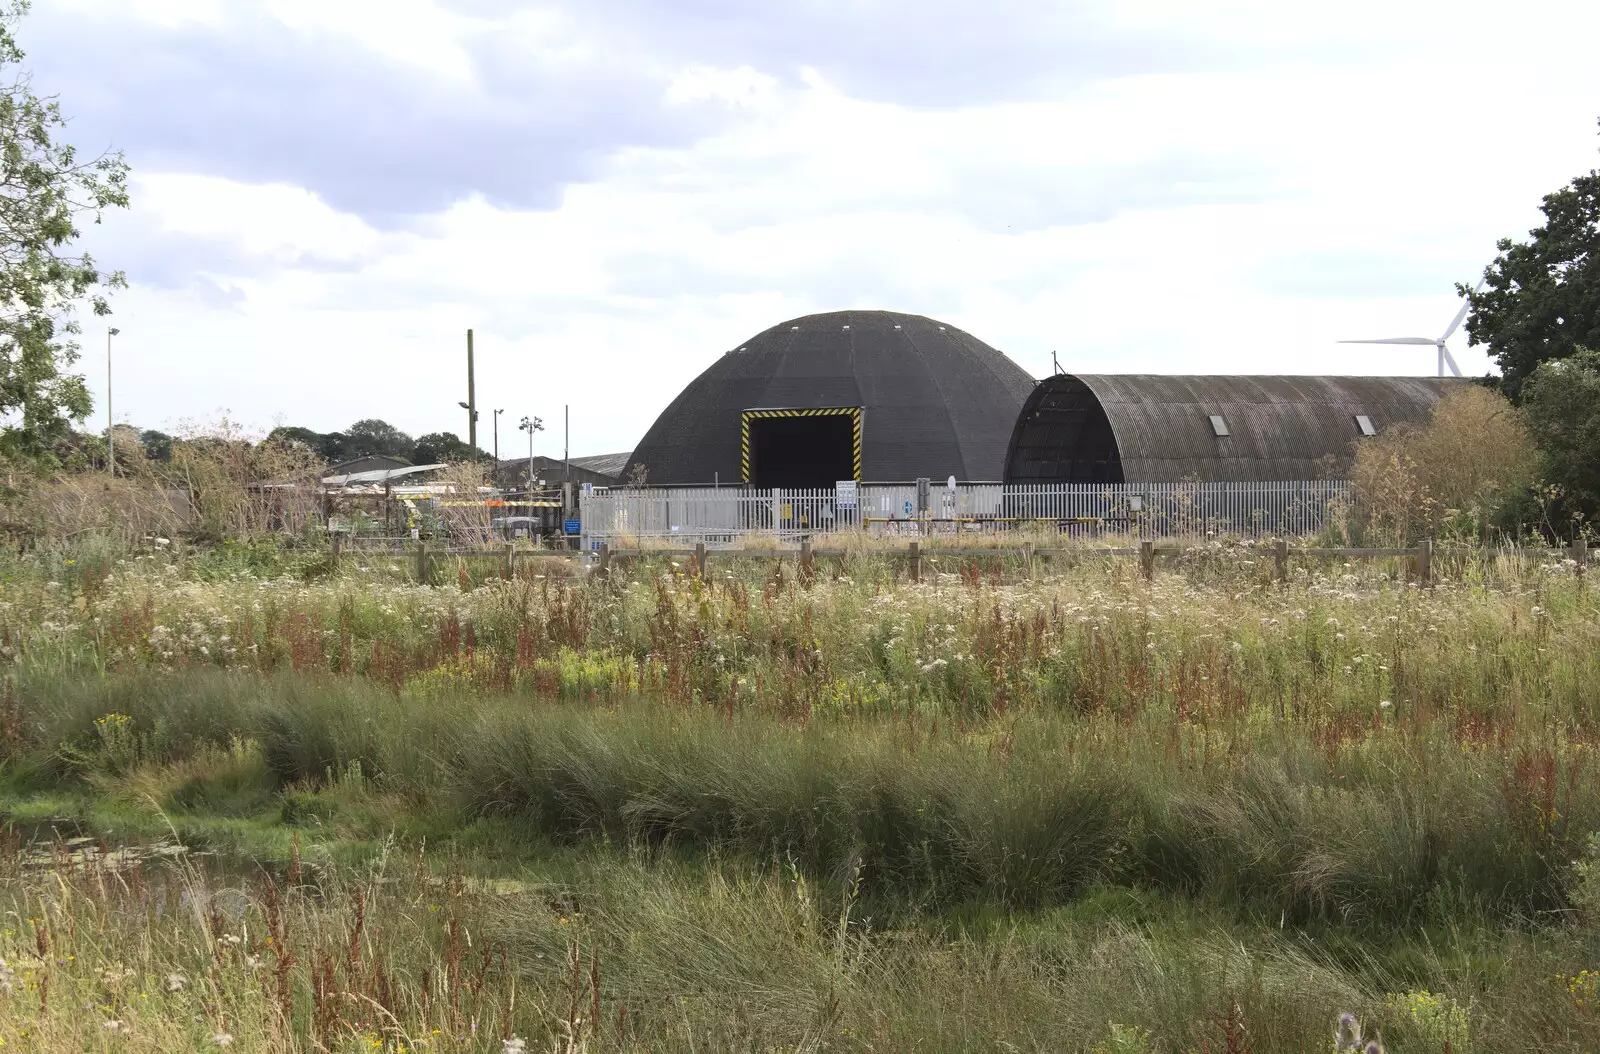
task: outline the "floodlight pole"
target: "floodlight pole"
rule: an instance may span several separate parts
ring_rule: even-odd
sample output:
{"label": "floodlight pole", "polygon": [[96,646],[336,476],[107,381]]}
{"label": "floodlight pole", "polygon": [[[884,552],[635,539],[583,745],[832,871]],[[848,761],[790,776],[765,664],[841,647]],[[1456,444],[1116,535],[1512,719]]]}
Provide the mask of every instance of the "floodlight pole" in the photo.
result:
{"label": "floodlight pole", "polygon": [[114,327],[109,327],[107,331],[107,463],[109,475],[115,475],[114,449],[114,423],[112,397],[112,338],[121,331]]}
{"label": "floodlight pole", "polygon": [[494,460],[497,472],[499,459],[498,452],[498,418],[500,414],[504,412],[503,408],[493,410]]}
{"label": "floodlight pole", "polygon": [[476,436],[476,430],[477,412],[475,406],[475,391],[473,329],[467,328],[467,358],[468,388],[467,407],[469,418],[469,444],[473,450],[477,451]]}

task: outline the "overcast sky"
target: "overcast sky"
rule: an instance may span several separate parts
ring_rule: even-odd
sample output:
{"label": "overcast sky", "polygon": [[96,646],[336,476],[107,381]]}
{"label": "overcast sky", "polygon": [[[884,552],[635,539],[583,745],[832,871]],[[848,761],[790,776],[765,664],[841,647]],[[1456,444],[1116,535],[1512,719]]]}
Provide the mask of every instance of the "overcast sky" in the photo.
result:
{"label": "overcast sky", "polygon": [[[1433,373],[1433,349],[1338,346],[1338,338],[1439,334],[1459,307],[1452,284],[1479,277],[1498,239],[1536,225],[1540,197],[1598,163],[1600,3],[1220,0],[778,0],[39,0],[19,31],[39,92],[59,95],[80,150],[123,149],[134,168],[133,208],[92,232],[90,250],[132,283],[115,301],[117,420],[162,428],[223,413],[263,430],[280,421],[326,430],[377,415],[413,433],[465,429],[464,330],[476,329],[482,446],[490,447],[489,408],[504,407],[501,453],[527,450],[514,421],[531,412],[551,425],[539,452],[559,453],[562,404],[571,403],[573,454],[629,450],[678,389],[725,350],[770,325],[814,310],[884,308],[931,315],[968,330],[1042,376],[1055,350],[1066,368],[1088,372]],[[104,326],[90,320],[84,369],[103,394]],[[1489,360],[1458,335],[1452,346],[1465,371],[1483,373]]]}

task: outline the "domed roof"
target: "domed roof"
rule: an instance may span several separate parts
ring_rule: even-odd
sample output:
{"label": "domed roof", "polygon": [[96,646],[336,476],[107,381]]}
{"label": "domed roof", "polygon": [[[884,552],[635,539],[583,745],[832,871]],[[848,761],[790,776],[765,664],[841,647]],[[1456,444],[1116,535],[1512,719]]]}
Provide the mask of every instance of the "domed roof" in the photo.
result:
{"label": "domed roof", "polygon": [[1474,383],[1467,380],[1420,377],[1088,375],[1056,374],[1037,385],[1018,418],[1009,453],[1005,482],[1018,484],[1176,482],[1190,478],[1206,481],[1309,481],[1347,472],[1361,438],[1400,424],[1424,424],[1443,395]]}
{"label": "domed roof", "polygon": [[964,331],[926,317],[883,311],[840,311],[805,316],[775,325],[726,353],[688,385],[654,423],[634,452],[623,478],[644,466],[647,482],[654,485],[736,484],[742,482],[741,423],[744,411],[762,408],[861,408],[861,478],[870,481],[901,481],[917,479],[1001,480],[1008,442],[1022,404],[1034,387],[1034,379],[1004,355]]}

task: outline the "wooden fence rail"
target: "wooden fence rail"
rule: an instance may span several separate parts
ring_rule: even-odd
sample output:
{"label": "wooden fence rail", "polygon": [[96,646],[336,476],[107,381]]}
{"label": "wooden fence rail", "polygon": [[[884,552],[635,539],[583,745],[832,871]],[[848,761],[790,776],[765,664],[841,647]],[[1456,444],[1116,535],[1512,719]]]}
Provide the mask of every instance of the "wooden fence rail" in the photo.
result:
{"label": "wooden fence rail", "polygon": [[[1143,576],[1152,578],[1159,560],[1205,551],[1200,545],[1159,545],[1147,538],[1137,546],[1011,547],[926,547],[914,540],[903,548],[881,547],[869,550],[813,547],[808,539],[797,549],[714,550],[701,543],[685,548],[641,548],[613,549],[604,543],[594,552],[519,549],[509,544],[497,550],[434,548],[423,542],[412,551],[417,582],[432,583],[438,558],[496,562],[502,577],[514,577],[518,562],[532,558],[592,562],[597,573],[607,574],[616,560],[623,558],[678,558],[687,560],[693,573],[704,577],[710,561],[767,560],[794,560],[803,573],[810,574],[818,558],[846,558],[853,555],[880,556],[905,563],[910,580],[920,581],[927,561],[945,558],[1018,560],[1031,570],[1035,560],[1138,557]],[[1411,548],[1304,547],[1281,541],[1249,550],[1273,559],[1275,580],[1288,580],[1290,559],[1404,559],[1410,561],[1417,581],[1431,585],[1438,556],[1491,556],[1507,550],[1475,547],[1439,547],[1429,540]],[[1580,577],[1587,571],[1588,546],[1579,538],[1565,552]],[[342,548],[335,543],[332,556],[337,564]]]}

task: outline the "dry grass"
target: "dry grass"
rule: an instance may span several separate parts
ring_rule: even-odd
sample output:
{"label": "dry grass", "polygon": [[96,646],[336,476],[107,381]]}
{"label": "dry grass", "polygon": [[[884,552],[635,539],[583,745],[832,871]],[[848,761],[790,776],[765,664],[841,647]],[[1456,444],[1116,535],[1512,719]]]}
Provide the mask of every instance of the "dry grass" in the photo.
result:
{"label": "dry grass", "polygon": [[1501,395],[1476,384],[1450,393],[1437,404],[1427,426],[1398,425],[1360,443],[1351,473],[1361,515],[1367,526],[1407,539],[1453,533],[1479,536],[1488,527],[1513,526],[1537,478],[1538,454],[1514,407]]}

